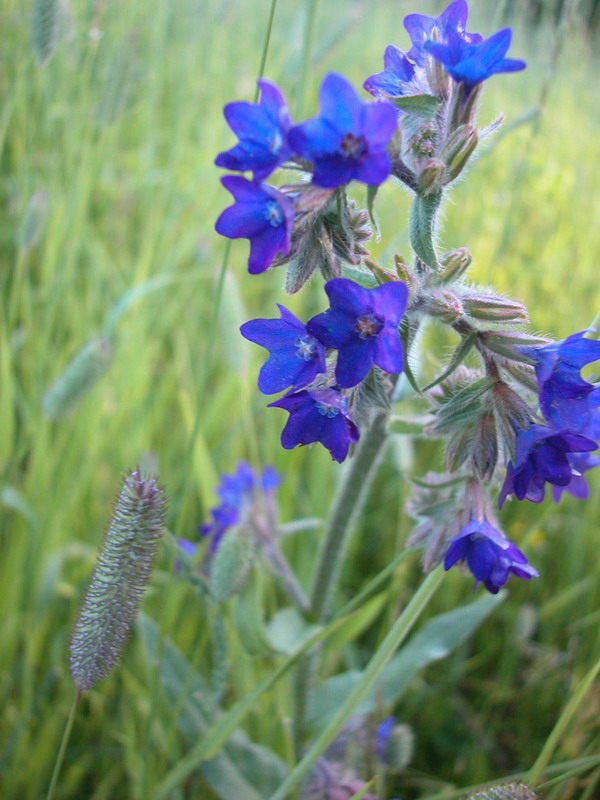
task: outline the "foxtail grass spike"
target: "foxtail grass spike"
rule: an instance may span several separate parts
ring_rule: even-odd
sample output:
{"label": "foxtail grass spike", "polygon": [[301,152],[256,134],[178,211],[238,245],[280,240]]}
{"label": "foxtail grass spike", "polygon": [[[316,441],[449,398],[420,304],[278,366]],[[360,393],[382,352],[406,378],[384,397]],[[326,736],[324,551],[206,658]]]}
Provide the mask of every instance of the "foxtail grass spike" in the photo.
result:
{"label": "foxtail grass spike", "polygon": [[60,5],[59,0],[35,0],[31,12],[31,40],[35,58],[38,66],[45,66],[54,54],[58,41],[60,29]]}
{"label": "foxtail grass spike", "polygon": [[50,419],[57,419],[63,416],[69,411],[82,399],[85,394],[108,369],[111,363],[113,354],[113,343],[109,338],[99,337],[89,341],[78,351],[56,380],[49,388],[44,396],[42,405],[45,413]]}
{"label": "foxtail grass spike", "polygon": [[539,795],[523,783],[508,782],[508,783],[491,786],[466,796],[463,800],[539,800]]}
{"label": "foxtail grass spike", "polygon": [[137,614],[142,594],[149,579],[155,554],[164,524],[166,499],[164,491],[158,484],[156,478],[143,475],[138,470],[128,473],[116,502],[113,516],[84,600],[72,634],[70,645],[70,671],[78,690],[89,689],[109,673],[116,664]]}

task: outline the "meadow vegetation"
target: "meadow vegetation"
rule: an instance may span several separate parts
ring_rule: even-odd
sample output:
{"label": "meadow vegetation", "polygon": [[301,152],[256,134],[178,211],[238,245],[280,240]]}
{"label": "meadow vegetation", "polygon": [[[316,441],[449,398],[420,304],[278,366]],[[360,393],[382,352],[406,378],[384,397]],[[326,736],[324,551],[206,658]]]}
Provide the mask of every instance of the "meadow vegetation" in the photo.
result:
{"label": "meadow vegetation", "polygon": [[[213,232],[214,221],[228,200],[212,160],[233,141],[221,114],[225,101],[253,96],[268,16],[267,0],[192,0],[109,3],[64,2],[50,55],[32,47],[29,14],[17,0],[2,0],[0,243],[2,302],[0,328],[0,797],[33,800],[45,793],[74,691],[67,669],[67,640],[123,472],[137,464],[158,471],[169,495],[168,531],[143,608],[145,631],[135,631],[119,669],[82,698],[56,797],[95,800],[147,800],[197,736],[193,708],[169,699],[158,663],[165,648],[148,619],[184,653],[190,668],[178,662],[170,679],[182,698],[211,672],[211,608],[174,568],[176,535],[194,539],[212,504],[217,477],[244,458],[256,466],[272,463],[285,476],[279,492],[281,519],[325,516],[340,468],[323,448],[280,449],[280,417],[254,389],[261,354],[238,334],[239,324],[282,301],[282,271],[273,268],[259,280],[246,273],[246,241],[228,245]],[[508,504],[501,519],[541,574],[540,580],[509,584],[509,594],[467,642],[414,677],[393,713],[415,730],[415,756],[388,796],[429,797],[531,768],[577,684],[600,659],[600,476],[591,473],[591,499]],[[508,21],[516,29],[512,53],[529,61],[527,72],[494,78],[486,87],[483,121],[505,111],[505,126],[482,152],[444,208],[443,248],[469,246],[474,256],[473,277],[527,303],[535,330],[560,338],[591,323],[600,307],[600,154],[597,49],[572,5],[572,17],[557,26],[545,19],[532,29],[515,9]],[[385,44],[403,41],[402,16],[412,8],[408,0],[278,1],[265,73],[285,89],[295,118],[315,112],[320,78],[329,69],[341,70],[357,85],[380,66]],[[344,568],[342,601],[349,600],[401,552],[412,523],[404,511],[408,479],[440,461],[436,444],[399,436],[387,451]],[[422,579],[418,554],[413,553],[377,588],[358,628],[326,646],[328,674],[364,665]],[[286,676],[256,702],[242,724],[250,737],[293,765],[291,684]],[[557,743],[551,763],[579,762],[600,750],[600,686],[596,682]],[[230,608],[225,619],[230,651],[225,708],[246,694],[277,665],[279,656],[249,654],[239,642]],[[406,235],[409,195],[388,181],[376,200],[383,240],[373,249],[381,264],[410,251]],[[584,800],[600,793],[600,762],[546,790],[546,797]],[[320,530],[316,527],[286,538],[285,549],[302,582],[308,586]],[[470,600],[471,582],[450,573],[426,612],[431,617]],[[421,370],[427,377],[439,371],[446,341],[433,330],[423,337]],[[63,370],[84,347],[96,348],[95,370],[77,387]],[[471,6],[476,29],[488,32],[503,21],[495,3],[476,0]],[[169,794],[172,799],[217,797],[199,772]],[[317,282],[288,306],[305,319],[322,306]],[[267,619],[286,603],[271,580],[260,585]],[[307,36],[305,15],[312,4],[317,14]],[[353,193],[364,204],[363,187]]]}

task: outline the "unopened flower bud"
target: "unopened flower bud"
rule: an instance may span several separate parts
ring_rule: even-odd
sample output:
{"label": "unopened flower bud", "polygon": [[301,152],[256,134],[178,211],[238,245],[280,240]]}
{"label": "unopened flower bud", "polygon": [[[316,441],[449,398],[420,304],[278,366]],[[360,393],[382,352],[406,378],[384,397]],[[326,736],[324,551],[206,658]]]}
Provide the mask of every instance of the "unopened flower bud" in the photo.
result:
{"label": "unopened flower bud", "polygon": [[394,264],[396,273],[399,279],[406,283],[409,289],[409,297],[410,299],[414,298],[420,287],[420,280],[418,275],[415,270],[406,263],[403,256],[399,254],[394,254]]}
{"label": "unopened flower bud", "polygon": [[477,129],[472,124],[466,124],[459,127],[452,135],[446,143],[440,154],[448,169],[446,182],[450,182],[456,179],[460,174],[466,165],[470,157],[478,144],[479,138]]}
{"label": "unopened flower bud", "polygon": [[364,264],[373,274],[379,283],[387,283],[398,279],[397,275],[378,264],[370,258],[364,258]]}
{"label": "unopened flower bud", "polygon": [[529,319],[526,307],[522,304],[514,300],[494,295],[476,294],[462,295],[462,302],[468,314],[477,319],[490,321],[520,323],[520,324],[527,323]]}
{"label": "unopened flower bud", "polygon": [[462,247],[443,254],[440,260],[442,268],[439,274],[440,281],[443,283],[449,283],[458,280],[467,270],[472,262],[472,257],[470,252],[467,247]]}
{"label": "unopened flower bud", "polygon": [[474,473],[482,480],[486,482],[491,479],[495,469],[499,452],[495,419],[492,411],[485,411],[480,417],[474,428],[472,443],[471,460]]}
{"label": "unopened flower bud", "polygon": [[254,555],[254,543],[247,531],[241,526],[236,526],[228,531],[222,539],[212,562],[210,577],[210,586],[213,597],[218,601],[224,601],[235,595],[240,593],[243,589],[251,567]]}
{"label": "unopened flower bud", "polygon": [[412,760],[414,752],[414,736],[411,726],[404,724],[399,724],[394,726],[387,741],[382,760],[394,771],[399,771],[405,769]]}
{"label": "unopened flower bud", "polygon": [[427,303],[427,313],[443,322],[451,324],[464,315],[464,309],[458,296],[447,289],[437,289],[429,297]]}
{"label": "unopened flower bud", "polygon": [[441,161],[436,159],[431,159],[426,164],[419,176],[419,187],[421,192],[426,195],[439,190],[443,184],[446,170],[445,164]]}
{"label": "unopened flower bud", "polygon": [[443,99],[447,97],[450,86],[450,77],[444,66],[430,55],[426,56],[426,71],[428,82],[433,93],[438,97]]}

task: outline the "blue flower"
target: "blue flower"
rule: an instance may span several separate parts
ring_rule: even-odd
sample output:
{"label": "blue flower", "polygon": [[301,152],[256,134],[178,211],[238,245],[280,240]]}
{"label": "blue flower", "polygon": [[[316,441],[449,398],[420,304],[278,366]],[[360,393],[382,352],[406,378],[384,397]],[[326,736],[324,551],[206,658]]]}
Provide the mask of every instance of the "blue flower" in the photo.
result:
{"label": "blue flower", "polygon": [[221,179],[222,184],[234,197],[236,202],[222,212],[215,225],[216,232],[229,238],[246,238],[250,240],[250,253],[248,263],[249,272],[255,274],[265,271],[278,253],[288,254],[291,243],[291,234],[294,221],[294,209],[292,201],[282,193],[265,183],[256,184],[237,176],[226,176]]}
{"label": "blue flower", "polygon": [[202,536],[210,537],[209,551],[215,552],[220,542],[227,530],[241,521],[250,514],[260,492],[268,494],[274,492],[280,482],[280,477],[272,466],[265,467],[262,473],[257,473],[246,461],[240,461],[234,474],[221,474],[221,482],[215,491],[222,502],[211,510],[211,520],[200,527],[199,531]]}
{"label": "blue flower", "polygon": [[362,101],[350,82],[340,74],[330,73],[325,77],[320,90],[320,114],[290,129],[288,140],[294,152],[314,163],[313,183],[326,188],[332,188],[345,184],[354,179],[372,185],[378,185],[387,178],[391,170],[391,162],[386,149],[396,129],[396,111],[392,105],[383,101],[375,103]]}
{"label": "blue flower", "polygon": [[568,486],[573,478],[573,470],[567,454],[587,452],[597,449],[596,442],[580,434],[564,430],[558,431],[543,425],[533,424],[527,428],[518,430],[516,440],[516,460],[508,464],[506,477],[499,496],[499,505],[502,506],[508,494],[513,494],[520,500],[525,498],[533,502],[540,502],[544,499],[546,481],[555,486]]}
{"label": "blue flower", "polygon": [[291,151],[287,142],[287,135],[292,123],[283,95],[277,85],[265,79],[259,79],[258,84],[261,91],[259,103],[239,102],[229,103],[224,108],[224,115],[230,127],[239,136],[239,143],[228,150],[220,153],[214,161],[217,166],[239,171],[254,170],[254,180],[263,180],[280,164],[290,157]]}
{"label": "blue flower", "polygon": [[376,97],[399,97],[411,91],[410,83],[414,77],[415,69],[414,64],[409,60],[404,52],[394,45],[388,45],[384,54],[384,70],[367,78],[363,84],[364,89]]}
{"label": "blue flower", "polygon": [[422,66],[425,62],[424,42],[432,38],[435,29],[438,41],[446,42],[453,33],[458,34],[465,42],[475,44],[480,43],[483,37],[477,33],[467,33],[466,28],[468,13],[468,6],[466,0],[453,0],[437,18],[415,13],[407,15],[404,19],[404,25],[412,41],[412,48],[408,51],[407,56],[418,64]]}
{"label": "blue flower", "polygon": [[307,332],[305,325],[291,312],[278,303],[281,319],[254,319],[243,324],[240,329],[243,336],[270,351],[270,356],[260,370],[258,384],[259,390],[267,395],[284,390],[291,386],[298,389],[310,384],[317,374],[325,372],[325,347]]}
{"label": "blue flower", "polygon": [[564,340],[537,348],[521,348],[535,360],[535,367],[539,388],[540,407],[545,417],[552,426],[559,428],[567,428],[573,431],[584,433],[597,413],[596,409],[600,402],[600,387],[583,379],[579,371],[587,364],[600,359],[600,341],[585,338],[585,330],[574,334]]}
{"label": "blue flower", "polygon": [[495,73],[520,71],[526,67],[526,62],[518,59],[504,58],[510,46],[512,33],[508,27],[497,32],[480,43],[471,42],[458,32],[449,30],[445,42],[427,40],[424,45],[425,50],[441,63],[456,82],[464,85],[466,96],[480,83]]}
{"label": "blue flower", "polygon": [[386,761],[387,751],[393,731],[397,721],[395,716],[390,715],[377,725],[375,733],[375,740],[374,747],[375,753],[379,760],[385,763]]}
{"label": "blue flower", "polygon": [[346,278],[334,278],[324,285],[330,300],[330,309],[312,318],[307,324],[307,331],[323,344],[338,350],[338,357],[335,374],[338,384],[345,389],[354,386],[363,379],[374,364],[389,373],[400,373],[404,365],[403,347],[398,332],[398,326],[406,306],[408,291],[406,285],[400,281],[394,281],[370,289],[364,288],[355,282]]}
{"label": "blue flower", "polygon": [[529,564],[524,554],[486,519],[479,521],[473,518],[451,540],[444,561],[444,568],[448,570],[459,561],[465,561],[476,580],[475,587],[482,581],[487,590],[495,595],[506,582],[511,573],[525,579],[539,576],[537,571]]}
{"label": "blue flower", "polygon": [[569,456],[569,460],[572,470],[572,476],[570,482],[563,486],[552,486],[552,495],[555,502],[559,502],[564,491],[579,499],[587,499],[590,493],[588,485],[583,473],[590,469],[600,465],[600,457],[592,455],[587,452],[582,453],[574,453]]}
{"label": "blue flower", "polygon": [[350,444],[359,441],[359,430],[348,415],[346,400],[335,389],[325,389],[321,390],[302,390],[285,396],[268,405],[285,409],[290,415],[281,435],[282,446],[286,449],[292,449],[298,445],[305,445],[319,441],[329,450],[334,460],[341,462],[346,458]]}

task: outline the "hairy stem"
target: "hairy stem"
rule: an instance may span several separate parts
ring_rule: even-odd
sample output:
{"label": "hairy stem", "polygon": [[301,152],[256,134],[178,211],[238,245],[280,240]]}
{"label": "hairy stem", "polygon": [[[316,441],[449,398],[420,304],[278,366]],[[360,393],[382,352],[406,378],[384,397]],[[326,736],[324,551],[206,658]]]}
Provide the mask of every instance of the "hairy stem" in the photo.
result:
{"label": "hairy stem", "polygon": [[[330,615],[331,604],[339,579],[342,561],[359,515],[364,505],[377,462],[387,438],[388,411],[380,411],[362,438],[356,454],[339,488],[330,513],[326,531],[319,554],[311,592],[309,613],[312,619],[320,623],[326,622]],[[295,723],[296,745],[300,747],[305,731],[308,695],[313,672],[316,653],[314,651],[301,661],[296,673],[295,684],[295,694],[296,710]]]}

